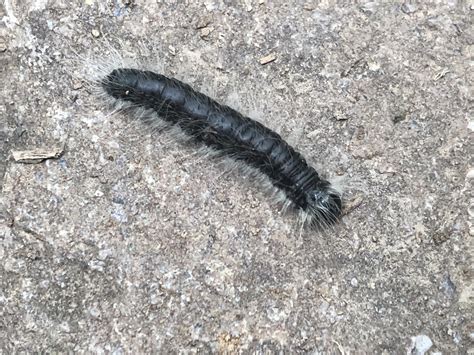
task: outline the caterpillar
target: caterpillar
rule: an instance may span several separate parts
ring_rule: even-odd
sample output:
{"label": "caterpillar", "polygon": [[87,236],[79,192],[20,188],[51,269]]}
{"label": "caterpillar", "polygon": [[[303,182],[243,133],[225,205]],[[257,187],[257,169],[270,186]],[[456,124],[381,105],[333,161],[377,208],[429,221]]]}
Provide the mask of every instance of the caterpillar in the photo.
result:
{"label": "caterpillar", "polygon": [[125,68],[113,69],[100,83],[107,94],[123,103],[155,112],[166,124],[178,128],[193,140],[210,148],[218,154],[246,164],[265,175],[277,190],[283,192],[289,204],[301,213],[303,224],[308,224],[314,227],[324,227],[334,223],[340,219],[342,208],[341,194],[326,180],[320,177],[314,168],[307,163],[304,157],[293,148],[278,134],[257,121],[245,116],[228,106],[221,104],[180,81],[151,71]]}

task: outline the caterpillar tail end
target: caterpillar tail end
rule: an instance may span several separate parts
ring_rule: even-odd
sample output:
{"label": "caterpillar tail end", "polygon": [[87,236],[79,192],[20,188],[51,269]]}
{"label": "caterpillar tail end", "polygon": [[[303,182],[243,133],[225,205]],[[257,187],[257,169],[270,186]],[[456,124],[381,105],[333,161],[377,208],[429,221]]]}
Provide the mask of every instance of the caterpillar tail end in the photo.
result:
{"label": "caterpillar tail end", "polygon": [[124,82],[124,78],[127,78],[127,76],[122,74],[122,70],[118,69],[115,69],[109,73],[106,77],[102,79],[101,84],[106,93],[112,97],[116,99],[121,99],[124,97],[128,87],[130,87],[129,83]]}

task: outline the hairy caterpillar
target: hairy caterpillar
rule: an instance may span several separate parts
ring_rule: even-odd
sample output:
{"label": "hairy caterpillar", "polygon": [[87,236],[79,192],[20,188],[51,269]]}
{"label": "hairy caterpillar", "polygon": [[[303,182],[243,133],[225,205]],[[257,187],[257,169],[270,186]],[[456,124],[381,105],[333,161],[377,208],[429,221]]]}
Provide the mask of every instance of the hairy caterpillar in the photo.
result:
{"label": "hairy caterpillar", "polygon": [[169,125],[177,127],[194,140],[201,143],[222,155],[244,162],[267,176],[273,185],[286,196],[290,204],[302,213],[303,222],[315,226],[325,226],[335,223],[341,216],[341,195],[329,182],[319,177],[315,169],[308,165],[303,156],[294,149],[279,135],[258,122],[244,116],[230,107],[222,105],[205,95],[196,91],[186,84],[176,79],[167,77],[153,72],[134,69],[120,68],[112,71],[100,82],[107,94],[120,101],[157,113]]}

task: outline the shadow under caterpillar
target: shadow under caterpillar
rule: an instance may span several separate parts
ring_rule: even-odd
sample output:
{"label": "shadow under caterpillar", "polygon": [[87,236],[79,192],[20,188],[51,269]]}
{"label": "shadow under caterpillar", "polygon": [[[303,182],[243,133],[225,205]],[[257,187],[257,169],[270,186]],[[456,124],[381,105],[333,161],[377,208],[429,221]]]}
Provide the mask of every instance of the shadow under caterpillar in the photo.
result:
{"label": "shadow under caterpillar", "polygon": [[308,224],[314,227],[322,227],[335,223],[341,217],[341,194],[327,181],[319,177],[315,169],[308,165],[304,157],[288,144],[280,135],[254,120],[241,114],[228,106],[222,105],[205,95],[196,91],[188,85],[176,79],[152,72],[134,69],[121,68],[114,70],[101,81],[101,85],[109,95],[118,100],[138,107],[156,112],[162,120],[172,126],[176,126],[195,141],[213,149],[220,155],[242,162],[266,175],[274,186],[285,195],[291,205],[301,212],[303,224]]}

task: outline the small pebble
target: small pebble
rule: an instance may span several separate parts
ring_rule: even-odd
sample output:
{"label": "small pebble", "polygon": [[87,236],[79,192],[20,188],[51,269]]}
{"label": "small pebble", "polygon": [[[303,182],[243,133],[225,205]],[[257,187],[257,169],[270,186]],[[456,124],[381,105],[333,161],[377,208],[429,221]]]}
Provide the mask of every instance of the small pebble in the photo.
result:
{"label": "small pebble", "polygon": [[433,344],[431,340],[428,336],[424,335],[419,335],[411,338],[412,342],[409,354],[419,355],[423,355],[431,348]]}
{"label": "small pebble", "polygon": [[98,38],[100,35],[100,31],[98,29],[94,28],[91,32],[93,36],[93,37]]}
{"label": "small pebble", "polygon": [[73,90],[80,90],[78,89],[82,88],[83,85],[81,81],[77,80],[78,81],[74,81],[72,85]]}
{"label": "small pebble", "polygon": [[441,288],[446,295],[451,298],[454,297],[454,296],[456,292],[456,287],[454,283],[452,281],[449,274],[448,274],[446,275],[445,275],[441,283]]}
{"label": "small pebble", "polygon": [[200,18],[196,24],[195,28],[197,29],[201,29],[207,27],[212,23],[211,18],[207,17],[202,17],[204,18]]}
{"label": "small pebble", "polygon": [[358,285],[358,280],[356,278],[352,278],[350,282],[352,287],[357,287]]}
{"label": "small pebble", "polygon": [[374,1],[370,1],[365,3],[361,6],[361,10],[369,14],[375,14],[379,5],[378,2]]}
{"label": "small pebble", "polygon": [[2,37],[0,37],[0,52],[5,52],[7,49],[6,40]]}
{"label": "small pebble", "polygon": [[205,27],[200,30],[201,33],[200,34],[201,37],[204,38],[208,37],[213,30],[213,28],[209,27]]}
{"label": "small pebble", "polygon": [[404,3],[401,7],[402,12],[409,14],[413,13],[417,10],[417,6],[413,4],[408,3]]}
{"label": "small pebble", "polygon": [[92,317],[96,318],[100,317],[100,311],[95,307],[93,307],[89,309],[89,313]]}
{"label": "small pebble", "polygon": [[474,218],[474,204],[472,204],[468,206],[468,213],[471,218]]}

